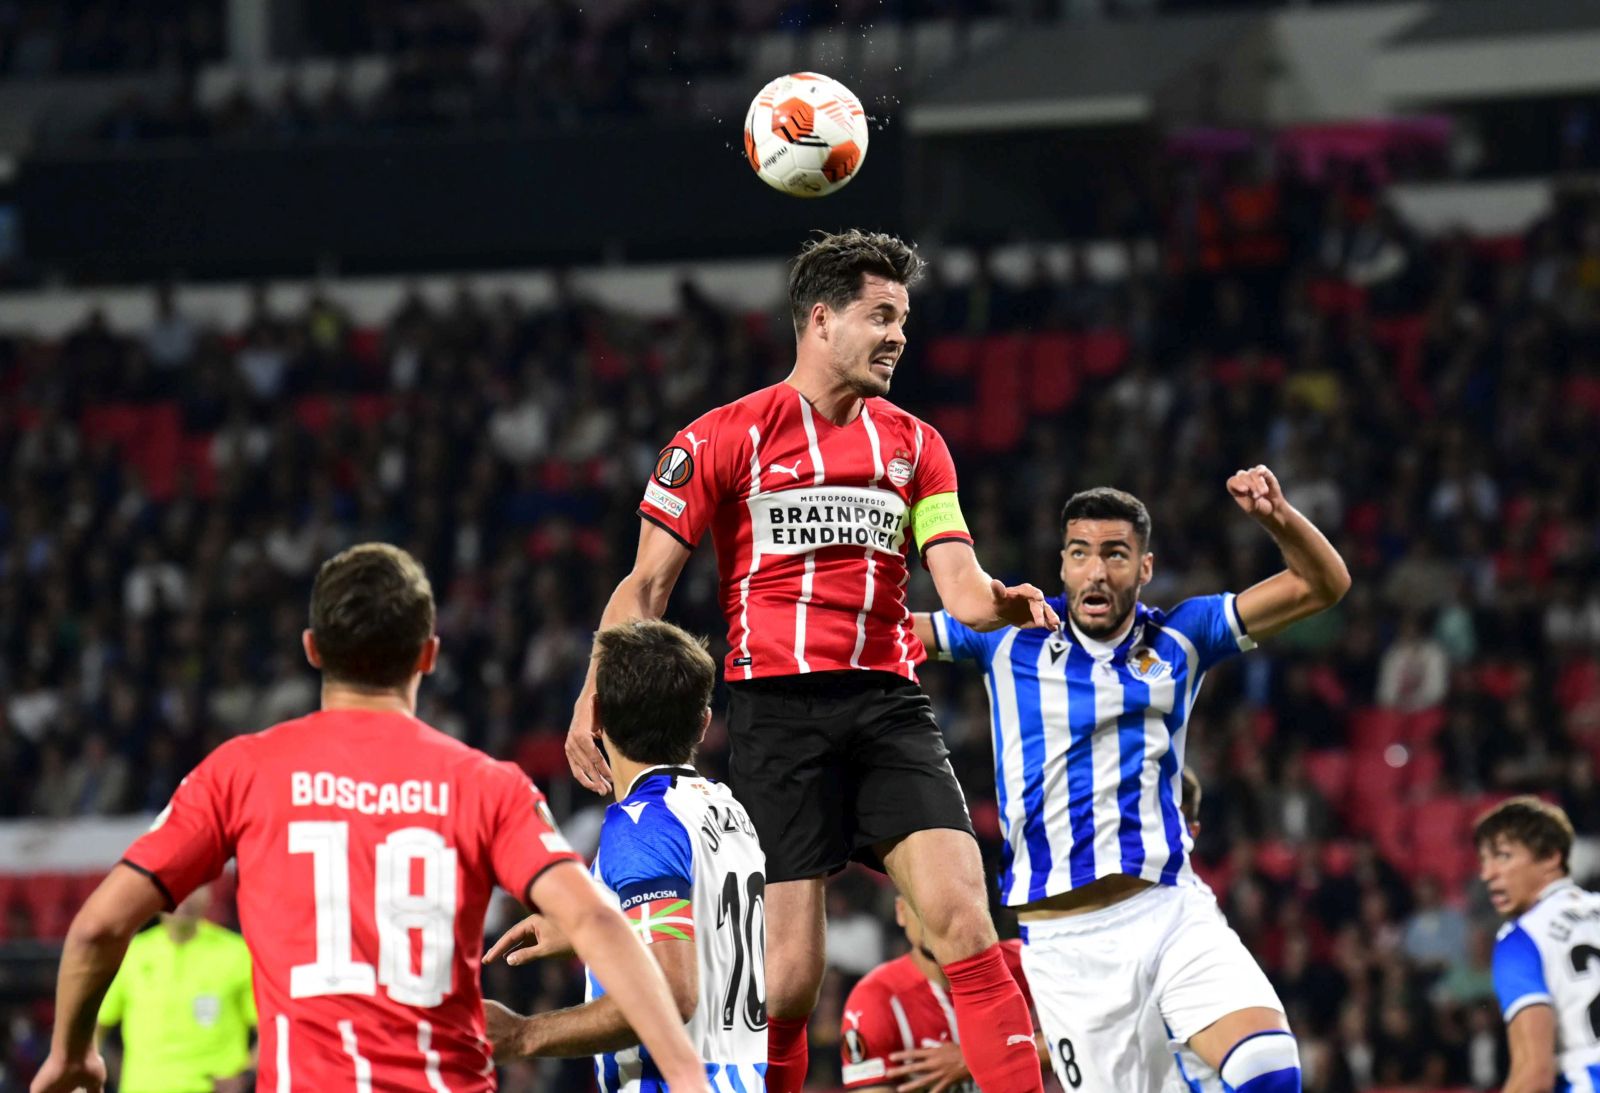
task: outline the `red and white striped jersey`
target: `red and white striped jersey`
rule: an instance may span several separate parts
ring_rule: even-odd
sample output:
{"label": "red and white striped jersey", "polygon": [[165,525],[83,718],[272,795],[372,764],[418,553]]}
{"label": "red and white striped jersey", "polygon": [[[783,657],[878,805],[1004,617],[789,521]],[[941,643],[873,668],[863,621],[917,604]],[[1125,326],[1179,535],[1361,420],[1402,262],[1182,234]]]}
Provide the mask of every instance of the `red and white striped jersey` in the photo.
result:
{"label": "red and white striped jersey", "polygon": [[239,865],[238,903],[243,933],[253,955],[260,1038],[259,1090],[280,1093],[318,1090],[480,1093],[496,1088],[479,984],[485,910],[496,882],[525,901],[533,879],[553,864],[579,861],[559,834],[539,792],[515,765],[498,762],[403,713],[340,709],[318,713],[224,743],[188,775],[151,831],[129,848],[123,861],[150,876],[174,903],[217,875],[231,856]]}
{"label": "red and white striped jersey", "polygon": [[[727,679],[736,680],[828,670],[877,669],[915,679],[914,664],[923,659],[905,601],[913,508],[926,498],[955,494],[958,480],[945,441],[929,425],[881,398],[866,399],[856,420],[839,427],[818,414],[795,388],[780,383],[708,412],[679,433],[661,454],[638,511],[692,549],[710,528],[718,561],[721,600],[728,627]],[[971,541],[963,526],[930,533],[920,548],[947,540]]]}

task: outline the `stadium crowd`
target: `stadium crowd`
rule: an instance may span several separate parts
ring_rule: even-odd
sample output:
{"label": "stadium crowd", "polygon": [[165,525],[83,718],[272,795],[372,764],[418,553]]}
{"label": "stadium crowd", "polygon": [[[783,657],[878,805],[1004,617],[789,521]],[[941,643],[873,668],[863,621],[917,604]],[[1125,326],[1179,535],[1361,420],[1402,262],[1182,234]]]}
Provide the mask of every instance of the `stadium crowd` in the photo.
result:
{"label": "stadium crowd", "polygon": [[[1272,975],[1300,1035],[1309,1090],[1332,1093],[1386,1086],[1492,1088],[1502,1071],[1502,1034],[1487,969],[1494,922],[1475,884],[1466,824],[1484,800],[1514,791],[1545,792],[1568,808],[1581,836],[1600,836],[1600,480],[1591,453],[1600,401],[1600,199],[1572,192],[1520,239],[1422,238],[1353,174],[1245,179],[1197,171],[1141,217],[1161,236],[1160,262],[1119,281],[1097,278],[1080,255],[1011,281],[982,262],[970,282],[934,276],[913,296],[912,358],[893,395],[948,432],[980,556],[996,574],[1055,587],[1061,501],[1081,486],[1115,483],[1145,498],[1155,518],[1153,604],[1249,583],[1271,566],[1270,544],[1234,512],[1222,482],[1237,467],[1265,461],[1344,553],[1356,583],[1343,605],[1215,675],[1195,711],[1189,758],[1206,789],[1197,856],[1235,926]],[[423,690],[422,718],[531,771],[580,841],[599,803],[569,780],[561,743],[601,605],[633,550],[638,493],[672,427],[787,373],[791,336],[780,314],[733,315],[685,281],[676,314],[660,322],[599,307],[562,279],[549,307],[478,296],[467,283],[445,307],[412,296],[381,330],[357,329],[330,294],[291,316],[258,304],[242,329],[214,330],[186,315],[166,291],[148,330],[114,332],[99,314],[59,341],[0,331],[0,814],[78,816],[159,810],[187,769],[219,741],[309,709],[318,698],[298,646],[311,575],[324,556],[355,540],[394,540],[425,561],[440,600],[441,668]],[[885,887],[854,873],[831,892],[830,974],[812,1031],[815,1075],[837,1074],[839,1011],[850,983],[896,947]],[[985,698],[973,673],[932,666],[924,672],[991,861],[999,849]],[[488,971],[487,992],[528,1008],[571,1002],[582,987],[571,966]],[[702,549],[680,583],[668,617],[722,641],[710,551]],[[12,1081],[38,1060],[46,1021],[39,1006],[15,1005],[0,1036]],[[584,1066],[514,1071],[508,1088],[585,1089]],[[720,773],[726,746],[715,724],[702,758]],[[909,592],[914,607],[935,602],[921,572]]]}

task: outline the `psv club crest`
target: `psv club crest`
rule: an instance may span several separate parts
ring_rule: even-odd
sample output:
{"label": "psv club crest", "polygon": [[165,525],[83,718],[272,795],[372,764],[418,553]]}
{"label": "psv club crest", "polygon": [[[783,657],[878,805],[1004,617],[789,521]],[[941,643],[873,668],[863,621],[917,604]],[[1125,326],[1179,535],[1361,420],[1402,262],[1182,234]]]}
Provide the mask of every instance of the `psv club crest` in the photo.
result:
{"label": "psv club crest", "polygon": [[892,484],[898,488],[904,488],[909,482],[913,474],[914,468],[910,458],[910,453],[904,449],[897,449],[886,468],[886,475]]}

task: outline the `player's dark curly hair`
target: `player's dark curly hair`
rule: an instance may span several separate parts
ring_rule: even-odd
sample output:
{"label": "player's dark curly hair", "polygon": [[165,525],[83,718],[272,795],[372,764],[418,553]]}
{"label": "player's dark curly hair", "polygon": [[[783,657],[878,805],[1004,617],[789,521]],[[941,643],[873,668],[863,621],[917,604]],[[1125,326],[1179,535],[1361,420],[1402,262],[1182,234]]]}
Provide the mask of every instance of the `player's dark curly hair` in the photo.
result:
{"label": "player's dark curly hair", "polygon": [[851,229],[838,233],[822,234],[806,243],[792,265],[787,289],[792,318],[797,336],[808,325],[811,308],[820,301],[836,311],[844,308],[860,295],[863,274],[873,274],[911,287],[923,274],[926,264],[911,245],[892,235]]}
{"label": "player's dark curly hair", "polygon": [[594,656],[600,721],[612,744],[632,761],[653,764],[688,764],[701,737],[705,712],[710,704],[717,669],[703,639],[696,638],[675,625],[660,620],[639,620],[606,628],[596,635]]}
{"label": "player's dark curly hair", "polygon": [[1530,795],[1522,795],[1503,801],[1480,816],[1475,823],[1473,833],[1474,845],[1481,850],[1492,846],[1501,839],[1527,847],[1537,861],[1558,854],[1563,873],[1569,871],[1569,859],[1575,836],[1571,821],[1560,807]]}
{"label": "player's dark curly hair", "polygon": [[1111,487],[1097,487],[1075,493],[1066,503],[1062,511],[1061,526],[1063,537],[1069,523],[1074,520],[1126,520],[1132,525],[1141,550],[1147,550],[1152,532],[1151,516],[1143,502],[1131,494]]}
{"label": "player's dark curly hair", "polygon": [[310,625],[325,676],[343,683],[382,691],[405,684],[416,669],[422,650],[435,629],[435,603],[430,583],[421,564],[406,551],[384,542],[355,545],[327,560],[319,570],[313,586],[310,607]]}

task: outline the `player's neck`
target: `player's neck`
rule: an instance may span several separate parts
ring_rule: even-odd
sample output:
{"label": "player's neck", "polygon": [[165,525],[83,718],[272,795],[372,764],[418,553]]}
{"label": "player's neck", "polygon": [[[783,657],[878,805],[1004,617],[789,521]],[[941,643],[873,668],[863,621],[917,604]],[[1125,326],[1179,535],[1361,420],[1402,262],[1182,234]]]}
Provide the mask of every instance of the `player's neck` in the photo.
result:
{"label": "player's neck", "polygon": [[859,415],[864,401],[859,394],[849,387],[838,383],[823,369],[814,365],[810,366],[803,360],[799,360],[785,382],[800,393],[811,406],[814,412],[836,426],[850,425]]}
{"label": "player's neck", "polygon": [[416,704],[416,688],[412,684],[404,690],[369,690],[332,682],[324,682],[321,694],[321,707],[324,711],[349,710],[376,712],[391,712],[414,716]]}

